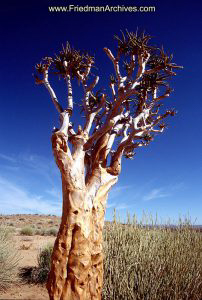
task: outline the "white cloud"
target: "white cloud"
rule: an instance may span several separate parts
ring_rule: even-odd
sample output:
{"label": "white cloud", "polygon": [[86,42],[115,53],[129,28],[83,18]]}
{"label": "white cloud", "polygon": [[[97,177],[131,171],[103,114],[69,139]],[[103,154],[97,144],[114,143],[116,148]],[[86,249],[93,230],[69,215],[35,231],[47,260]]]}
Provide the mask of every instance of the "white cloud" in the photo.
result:
{"label": "white cloud", "polygon": [[0,158],[4,160],[6,160],[10,162],[16,162],[16,159],[11,156],[10,156],[0,153]]}
{"label": "white cloud", "polygon": [[118,197],[120,198],[121,193],[123,196],[123,192],[126,191],[132,187],[133,186],[128,185],[124,185],[122,186],[117,186],[113,187],[109,194],[109,199],[113,199]]}
{"label": "white cloud", "polygon": [[143,200],[145,201],[154,200],[152,199],[162,198],[170,196],[170,194],[164,191],[163,192],[163,188],[155,188],[153,189],[147,194],[143,197]]}
{"label": "white cloud", "polygon": [[130,205],[128,205],[124,203],[120,204],[115,208],[118,210],[122,210],[130,208]]}
{"label": "white cloud", "polygon": [[[0,213],[39,213],[50,214],[48,213],[56,214],[60,214],[60,204],[62,197],[59,172],[53,159],[51,159],[31,153],[24,153],[14,156],[2,154],[0,152],[0,158],[4,159],[7,164],[3,164],[4,172],[0,172]],[[118,185],[113,187],[109,194],[109,202],[106,208],[116,208],[118,210],[127,209],[129,206],[121,201],[124,197],[125,201],[130,198],[126,194],[134,186],[128,185]],[[117,202],[112,200],[116,198]]]}
{"label": "white cloud", "polygon": [[[36,184],[36,183],[40,186],[44,185],[53,187],[55,183],[59,184],[60,179],[59,172],[53,158],[50,158],[39,155],[28,153],[22,153],[15,156],[11,155],[7,155],[0,153],[0,159],[3,159],[1,167],[0,176],[2,176],[11,180],[11,177],[13,182],[18,182],[20,181],[31,185],[32,183]],[[43,188],[47,190],[47,187]]]}
{"label": "white cloud", "polygon": [[53,177],[58,176],[59,174],[59,170],[58,172],[57,167],[54,161],[54,159],[49,159],[43,156],[41,156],[33,154],[28,154],[24,153],[19,155],[18,162],[19,164],[31,172],[32,172],[35,174],[39,174],[43,176],[47,180],[51,183],[53,182]]}
{"label": "white cloud", "polygon": [[55,188],[50,188],[52,189],[46,190],[46,192],[47,194],[54,198],[58,198],[56,199],[61,198],[61,191],[60,190]]}
{"label": "white cloud", "polygon": [[121,200],[122,198],[126,199],[127,197],[128,199],[130,198],[126,196],[127,189],[128,190],[133,187],[130,185],[122,185],[118,186],[115,186],[109,193],[109,201],[107,205],[107,209],[114,208],[118,209],[116,210],[121,210],[129,208],[129,205],[126,204],[120,201],[114,202],[112,202],[110,201],[116,198],[117,200]]}
{"label": "white cloud", "polygon": [[170,185],[170,190],[175,191],[181,190],[185,188],[185,186],[184,182],[180,182],[176,183],[172,185]]}
{"label": "white cloud", "polygon": [[61,205],[59,201],[55,203],[49,200],[51,199],[46,199],[41,195],[35,195],[30,193],[24,188],[12,182],[7,180],[0,176],[0,213],[6,214],[29,213],[52,214],[61,214]]}
{"label": "white cloud", "polygon": [[116,203],[114,202],[109,204],[108,202],[107,204],[107,208],[111,208],[116,206]]}
{"label": "white cloud", "polygon": [[169,186],[158,188],[153,188],[152,190],[142,197],[143,201],[147,201],[159,198],[162,198],[170,196],[180,190],[184,189],[185,185],[184,186],[184,182],[178,182],[176,183],[167,185]]}

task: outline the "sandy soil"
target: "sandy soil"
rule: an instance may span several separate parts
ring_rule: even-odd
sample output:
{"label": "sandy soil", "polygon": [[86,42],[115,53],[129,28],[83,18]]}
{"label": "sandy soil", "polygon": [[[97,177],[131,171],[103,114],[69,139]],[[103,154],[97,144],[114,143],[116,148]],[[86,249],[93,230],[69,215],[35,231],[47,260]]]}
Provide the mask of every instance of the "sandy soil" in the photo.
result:
{"label": "sandy soil", "polygon": [[[0,215],[0,225],[3,224],[13,232],[13,237],[22,260],[19,261],[19,272],[20,268],[31,267],[37,266],[37,257],[41,248],[43,248],[46,244],[50,243],[54,244],[55,236],[45,236],[37,235],[29,236],[21,235],[20,232],[23,227],[32,227],[34,231],[39,230],[39,231],[44,229],[47,230],[51,228],[58,228],[60,221],[60,217],[55,216],[51,215],[23,215],[20,214],[16,215]],[[48,300],[49,298],[45,286],[40,285],[28,284],[24,282],[21,282],[17,285],[13,285],[5,292],[0,292],[0,299],[9,300],[13,299],[26,300]]]}
{"label": "sandy soil", "polygon": [[[48,243],[54,243],[55,237],[53,236],[42,236],[38,235],[28,236],[24,236],[20,235],[20,229],[28,225],[36,229],[43,228],[47,229],[51,227],[58,227],[59,221],[60,223],[60,218],[55,216],[28,215],[4,216],[0,215],[0,223],[2,223],[10,228],[14,231],[14,239],[21,258],[19,262],[19,268],[37,266],[37,256],[39,253],[40,249],[44,247]],[[49,298],[45,286],[40,285],[36,285],[20,282],[19,284],[15,284],[11,286],[8,290],[4,292],[0,292],[0,299],[11,300],[11,299],[36,300],[48,300]]]}
{"label": "sandy soil", "polygon": [[38,285],[24,284],[19,285],[21,286],[14,285],[6,292],[1,294],[0,297],[0,299],[11,300],[11,299],[30,300],[47,300],[49,299],[48,294],[45,287],[43,287]]}

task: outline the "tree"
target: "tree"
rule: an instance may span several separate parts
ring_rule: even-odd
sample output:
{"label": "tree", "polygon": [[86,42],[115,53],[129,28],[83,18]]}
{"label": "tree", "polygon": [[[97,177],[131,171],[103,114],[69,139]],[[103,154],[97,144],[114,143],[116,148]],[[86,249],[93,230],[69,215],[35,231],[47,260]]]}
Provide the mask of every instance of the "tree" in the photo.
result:
{"label": "tree", "polygon": [[[156,134],[163,132],[166,127],[164,120],[169,116],[175,116],[175,110],[169,109],[163,111],[164,99],[168,97],[172,91],[169,84],[171,77],[176,75],[175,70],[181,68],[172,62],[173,56],[165,53],[164,48],[160,49],[149,45],[150,36],[126,31],[120,36],[114,36],[117,42],[116,55],[108,48],[103,49],[113,64],[114,72],[109,81],[110,92],[97,88],[99,79],[92,71],[95,63],[94,57],[85,52],[75,50],[68,42],[55,57],[45,57],[42,62],[35,66],[39,76],[35,75],[36,84],[43,84],[47,89],[60,118],[60,128],[54,128],[52,135],[52,147],[55,159],[62,176],[63,204],[60,228],[54,246],[51,267],[47,284],[50,300],[97,300],[101,298],[103,271],[102,237],[107,197],[112,186],[117,182],[121,169],[122,157],[132,159],[134,155],[134,150],[140,147],[147,146],[153,139]],[[83,88],[83,98],[80,104],[85,117],[85,123],[83,127],[79,126],[77,132],[73,129],[72,119],[74,107],[72,84],[75,78]],[[67,86],[67,99],[65,108],[60,104],[48,78],[50,72],[62,78]]]}

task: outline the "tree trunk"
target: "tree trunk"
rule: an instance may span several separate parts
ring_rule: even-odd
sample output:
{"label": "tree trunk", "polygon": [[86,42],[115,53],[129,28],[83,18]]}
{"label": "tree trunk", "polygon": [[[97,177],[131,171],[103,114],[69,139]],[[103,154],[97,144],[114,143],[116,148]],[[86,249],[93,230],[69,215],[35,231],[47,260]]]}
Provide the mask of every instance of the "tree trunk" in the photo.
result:
{"label": "tree trunk", "polygon": [[62,174],[63,200],[63,209],[60,227],[54,246],[52,257],[51,268],[48,279],[47,286],[50,300],[101,300],[101,296],[103,279],[103,262],[102,243],[104,220],[107,196],[110,189],[117,181],[117,176],[109,175],[104,168],[99,167],[100,178],[93,186],[95,187],[88,190],[83,180],[82,166],[78,167],[70,168],[65,167],[63,158],[63,169],[61,166],[61,155],[60,161],[56,160]]}

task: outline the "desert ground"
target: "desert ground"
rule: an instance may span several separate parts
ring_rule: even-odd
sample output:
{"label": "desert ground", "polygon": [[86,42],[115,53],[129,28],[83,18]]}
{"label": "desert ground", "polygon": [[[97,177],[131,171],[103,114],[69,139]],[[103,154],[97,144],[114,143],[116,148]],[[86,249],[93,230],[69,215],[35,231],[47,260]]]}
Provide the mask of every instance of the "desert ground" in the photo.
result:
{"label": "desert ground", "polygon": [[[150,299],[164,299],[164,289],[159,289],[157,294],[153,295],[153,291],[161,284],[161,276],[167,279],[164,284],[164,288],[168,286],[166,293],[169,293],[168,299],[188,299],[186,295],[190,295],[189,299],[197,300],[202,299],[201,286],[201,238],[202,226],[189,227],[185,226],[156,228],[141,226],[134,231],[133,227],[122,225],[120,226],[114,226],[109,222],[105,222],[105,228],[107,233],[107,237],[106,268],[113,267],[113,272],[105,277],[106,288],[114,280],[114,289],[117,295],[122,295],[124,286],[120,290],[120,274],[119,269],[126,270],[124,279],[128,280],[127,268],[124,267],[126,262],[129,269],[133,265],[134,253],[138,268],[131,276],[140,276],[140,282],[148,282],[146,287],[151,288],[148,293]],[[54,243],[60,222],[60,217],[49,215],[20,215],[0,215],[0,228],[7,228],[8,235],[12,237],[14,245],[11,251],[16,248],[20,256],[17,273],[18,282],[13,283],[4,291],[0,291],[0,299],[11,300],[11,299],[28,300],[48,300],[49,298],[45,285],[29,283],[37,281],[30,280],[30,274],[36,274],[31,271],[37,271],[38,257],[40,252],[46,245]],[[104,288],[103,293],[106,299],[112,299],[111,290]],[[140,295],[138,299],[143,299],[141,284],[135,292]],[[4,252],[9,262],[13,260],[6,254],[9,252]],[[2,272],[7,268],[0,270],[0,275],[6,274]],[[184,282],[188,282],[184,292],[185,287]],[[4,245],[0,239],[0,246]],[[150,283],[151,278],[153,278],[152,285]],[[173,291],[178,294],[173,296]],[[162,275],[159,277],[159,269]],[[119,261],[119,265],[117,268],[117,261]],[[0,287],[2,281],[0,276]],[[9,241],[9,246],[13,244]],[[114,250],[116,254],[114,257]]]}
{"label": "desert ground", "polygon": [[[15,243],[20,255],[19,266],[19,273],[22,268],[31,267],[37,266],[37,257],[40,251],[43,247],[49,243],[54,244],[55,236],[46,236],[36,235],[28,236],[20,234],[21,229],[28,226],[33,228],[35,230],[39,230],[43,229],[46,230],[52,228],[58,228],[60,221],[60,217],[55,216],[33,215],[10,215],[6,216],[0,215],[0,223],[10,228],[13,232],[13,236]],[[24,281],[21,278],[19,283],[11,285],[6,291],[0,293],[0,299],[14,299],[33,300],[31,299],[44,300],[49,299],[45,286],[38,284],[29,284]]]}

